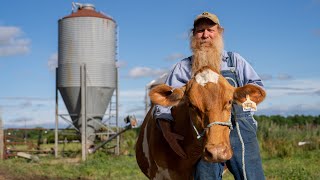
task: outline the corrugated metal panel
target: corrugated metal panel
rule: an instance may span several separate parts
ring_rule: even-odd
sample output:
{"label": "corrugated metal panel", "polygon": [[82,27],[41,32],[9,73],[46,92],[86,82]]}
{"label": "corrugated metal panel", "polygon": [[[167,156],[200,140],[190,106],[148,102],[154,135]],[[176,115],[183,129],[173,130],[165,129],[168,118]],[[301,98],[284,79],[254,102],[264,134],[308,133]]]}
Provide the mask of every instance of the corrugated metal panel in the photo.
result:
{"label": "corrugated metal panel", "polygon": [[[88,87],[87,90],[87,116],[90,118],[94,117],[95,119],[99,119],[101,120],[108,106],[108,104],[112,96],[114,89],[115,88],[101,87]],[[80,87],[60,87],[59,90],[62,97],[68,110],[69,114],[73,115],[75,116],[71,116],[72,119],[75,123],[76,127],[80,127],[76,125],[81,122],[78,122],[78,120],[79,116],[77,116],[81,110],[81,105],[80,107],[81,102],[80,93]]]}
{"label": "corrugated metal panel", "polygon": [[116,24],[108,19],[105,19],[93,17],[75,17],[73,18],[69,18],[59,21],[59,42],[58,65],[58,87],[71,87],[80,86],[80,64],[86,64],[87,70],[88,86],[116,87],[116,68],[115,64],[116,42]]}
{"label": "corrugated metal panel", "polygon": [[77,18],[70,18],[60,21],[59,28],[59,65],[65,63],[78,63],[103,62],[103,63],[115,61],[116,45],[116,26],[113,22],[106,19],[95,18],[89,17],[81,17]]}
{"label": "corrugated metal panel", "polygon": [[[110,64],[108,63],[98,63],[92,64],[92,63],[86,65],[87,80],[86,82],[88,87],[92,86],[99,87],[106,87],[115,88],[116,86],[116,68],[115,63]],[[68,64],[63,64],[58,67],[58,87],[80,87],[80,64],[70,63],[66,63]]]}

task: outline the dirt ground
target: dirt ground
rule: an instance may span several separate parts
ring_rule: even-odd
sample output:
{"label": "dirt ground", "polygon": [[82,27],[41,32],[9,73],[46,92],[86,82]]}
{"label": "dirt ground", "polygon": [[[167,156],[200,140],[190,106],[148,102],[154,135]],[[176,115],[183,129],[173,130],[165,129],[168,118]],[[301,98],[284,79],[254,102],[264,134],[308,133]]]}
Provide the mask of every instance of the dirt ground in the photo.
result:
{"label": "dirt ground", "polygon": [[0,180],[12,180],[12,174],[11,174],[6,170],[0,168]]}

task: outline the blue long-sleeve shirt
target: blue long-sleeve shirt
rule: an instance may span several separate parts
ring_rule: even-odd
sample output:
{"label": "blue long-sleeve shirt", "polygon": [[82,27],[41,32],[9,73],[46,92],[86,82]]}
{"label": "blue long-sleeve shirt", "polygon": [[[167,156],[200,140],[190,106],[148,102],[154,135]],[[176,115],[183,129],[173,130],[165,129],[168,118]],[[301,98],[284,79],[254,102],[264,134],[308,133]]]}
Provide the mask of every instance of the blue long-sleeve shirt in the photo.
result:
{"label": "blue long-sleeve shirt", "polygon": [[[169,74],[165,82],[168,85],[172,87],[177,88],[184,86],[191,78],[192,58],[185,58],[176,64]],[[254,84],[259,86],[263,88],[263,84],[261,78],[257,74],[250,64],[241,56],[237,53],[233,53],[234,65],[236,68],[236,72],[239,79],[243,85],[250,84]],[[169,120],[174,120],[171,114],[171,107],[164,107],[160,105],[156,105],[154,111],[154,119],[160,119],[158,118]],[[222,55],[221,71],[224,70],[231,70],[227,63],[229,56],[225,50]]]}

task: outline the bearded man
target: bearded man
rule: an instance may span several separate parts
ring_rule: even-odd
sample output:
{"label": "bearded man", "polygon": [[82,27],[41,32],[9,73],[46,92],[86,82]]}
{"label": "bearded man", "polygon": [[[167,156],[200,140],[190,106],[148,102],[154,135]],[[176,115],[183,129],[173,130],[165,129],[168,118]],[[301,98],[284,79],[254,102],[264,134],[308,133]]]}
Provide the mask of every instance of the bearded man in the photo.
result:
{"label": "bearded man", "polygon": [[[195,18],[191,38],[190,44],[193,56],[184,59],[177,63],[168,76],[165,83],[170,86],[177,88],[186,84],[191,78],[194,72],[197,72],[201,67],[208,66],[212,67],[216,72],[220,72],[228,81],[233,87],[239,87],[248,84],[253,84],[263,88],[263,84],[260,78],[248,62],[241,56],[237,53],[225,51],[223,43],[223,29],[217,16],[208,12],[204,12]],[[225,162],[207,162],[202,159],[199,160],[195,167],[194,175],[194,179],[211,180],[222,179],[222,174],[225,164],[233,175],[235,179],[257,179],[261,180],[265,179],[260,155],[259,146],[256,135],[257,123],[253,117],[253,112],[249,111],[244,111],[243,107],[234,103],[233,105],[231,119],[233,127],[230,133],[230,140],[233,152],[232,158]],[[182,158],[187,158],[185,153],[179,143],[183,140],[182,136],[173,132],[171,127],[174,120],[171,114],[171,108],[156,105],[154,109],[154,117],[157,121],[164,137],[174,152]]]}

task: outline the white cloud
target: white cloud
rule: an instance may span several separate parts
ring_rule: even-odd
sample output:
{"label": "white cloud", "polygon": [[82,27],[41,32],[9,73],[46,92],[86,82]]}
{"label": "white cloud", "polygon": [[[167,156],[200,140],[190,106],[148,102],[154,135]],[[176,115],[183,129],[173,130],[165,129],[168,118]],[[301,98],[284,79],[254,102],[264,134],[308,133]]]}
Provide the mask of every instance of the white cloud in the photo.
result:
{"label": "white cloud", "polygon": [[158,77],[167,72],[169,70],[167,69],[154,69],[147,67],[136,67],[132,69],[128,72],[130,78],[134,78],[151,77],[149,76],[154,77]]}
{"label": "white cloud", "polygon": [[13,36],[14,37],[15,37],[19,35],[20,33],[21,35],[21,30],[19,28],[15,27],[4,26],[0,26],[0,45],[6,44],[10,44]]}
{"label": "white cloud", "polygon": [[267,93],[267,97],[265,101],[259,105],[257,114],[274,115],[276,114],[283,115],[305,114],[310,115],[319,115],[320,109],[320,79],[290,79],[285,81],[281,80],[277,80],[265,82],[266,86]]}
{"label": "white cloud", "polygon": [[120,94],[119,101],[120,106],[121,104],[120,111],[120,116],[125,116],[131,114],[136,114],[134,115],[141,117],[139,116],[144,115],[145,103],[145,95],[146,93],[144,89],[137,89],[135,90],[130,90],[120,91],[119,96]]}
{"label": "white cloud", "polygon": [[122,68],[127,66],[127,62],[125,61],[120,60],[116,62],[116,65],[118,68]]}
{"label": "white cloud", "polygon": [[259,115],[259,114],[268,115],[281,115],[285,116],[292,115],[298,115],[296,114],[303,115],[319,115],[320,108],[320,102],[318,103],[302,103],[298,102],[295,104],[278,104],[270,106],[262,107],[259,110],[256,114]]}
{"label": "white cloud", "polygon": [[[55,118],[55,102],[54,98],[48,98],[26,97],[0,97],[0,110],[4,123],[5,128],[21,127],[22,129],[25,125],[29,128],[36,127],[54,128]],[[119,91],[119,124],[124,127],[123,119],[128,115],[135,115],[139,121],[143,120],[144,116],[145,109],[144,105],[145,91],[144,89],[139,89]],[[59,100],[59,114],[63,114],[67,115],[68,112],[61,97]],[[64,127],[68,125],[60,116],[59,121],[59,126]],[[70,116],[64,116],[65,118],[70,119]],[[106,114],[109,114],[109,109],[107,109]]]}
{"label": "white cloud", "polygon": [[181,53],[174,53],[165,58],[165,60],[170,61],[180,60],[181,59],[185,57],[186,56]]}
{"label": "white cloud", "polygon": [[268,74],[261,74],[260,77],[263,81],[268,81],[273,79],[272,75]]}
{"label": "white cloud", "polygon": [[291,95],[297,94],[296,95],[300,94],[301,95],[316,95],[317,93],[320,89],[320,80],[318,79],[293,79],[295,80],[279,81],[271,81],[265,82],[265,86],[267,91],[267,96],[272,98]]}
{"label": "white cloud", "polygon": [[292,76],[288,74],[283,73],[275,75],[275,77],[272,76],[274,75],[268,74],[261,74],[260,76],[263,81],[278,80],[290,80],[294,79],[293,76]]}
{"label": "white cloud", "polygon": [[9,56],[27,54],[30,50],[31,41],[30,39],[21,37],[23,33],[21,29],[17,27],[5,26],[0,26],[0,56]]}
{"label": "white cloud", "polygon": [[[258,112],[255,114],[275,115],[273,114],[288,115],[300,114],[313,115],[319,115],[320,109],[320,80],[316,79],[296,79],[285,81],[278,80],[272,81],[267,83],[267,99],[258,106]],[[53,128],[55,120],[55,103],[54,98],[21,97],[0,97],[0,109],[2,112],[2,117],[4,120],[4,124],[6,128],[11,127],[24,127],[26,122],[27,127],[37,127],[35,126],[49,127]],[[145,91],[144,87],[139,89],[134,89],[120,90],[119,95],[119,123],[122,127],[124,124],[123,119],[128,115],[135,115],[140,124],[143,120],[145,116]],[[59,114],[68,114],[63,102],[60,98],[59,105]],[[65,121],[59,118],[59,124],[66,125]]]}
{"label": "white cloud", "polygon": [[0,97],[0,100],[26,100],[41,101],[49,101],[53,99],[51,98],[46,98],[32,97]]}
{"label": "white cloud", "polygon": [[121,97],[119,98],[126,98],[124,99],[131,98],[137,98],[137,97],[139,98],[144,96],[145,95],[145,91],[141,89],[136,89],[138,90],[124,90],[119,92],[119,93]]}
{"label": "white cloud", "polygon": [[[18,127],[22,127],[27,126],[28,128],[39,127],[44,127],[48,128],[49,127],[53,128],[55,121],[55,102],[54,98],[48,98],[26,97],[0,97],[0,105],[2,112],[2,119],[4,120],[4,124],[5,128]],[[61,98],[59,101],[59,114],[67,114],[67,111]],[[59,118],[59,124],[65,127],[66,122]]]}
{"label": "white cloud", "polygon": [[53,54],[49,57],[47,64],[50,72],[51,71],[55,71],[55,70],[58,65],[58,53],[55,53]]}
{"label": "white cloud", "polygon": [[290,75],[286,74],[278,74],[277,79],[282,80],[289,80],[294,78]]}

